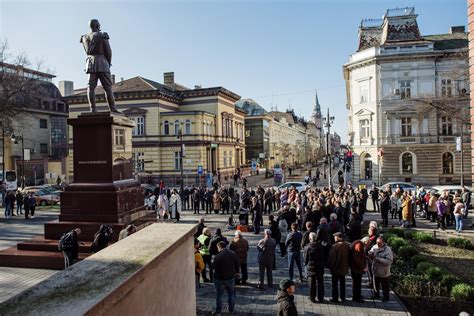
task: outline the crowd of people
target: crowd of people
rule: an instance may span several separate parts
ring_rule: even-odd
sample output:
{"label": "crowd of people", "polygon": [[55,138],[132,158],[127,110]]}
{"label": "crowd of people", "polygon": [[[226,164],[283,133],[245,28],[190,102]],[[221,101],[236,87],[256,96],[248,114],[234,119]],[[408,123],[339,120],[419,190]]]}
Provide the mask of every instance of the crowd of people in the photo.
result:
{"label": "crowd of people", "polygon": [[[287,260],[288,278],[279,283],[278,302],[281,315],[296,315],[296,308],[293,298],[296,288],[296,282],[308,282],[310,288],[309,299],[313,302],[324,303],[324,273],[328,268],[332,277],[332,294],[331,301],[335,303],[344,302],[346,298],[345,276],[350,272],[352,280],[352,300],[363,304],[362,289],[362,275],[367,274],[369,281],[368,286],[373,289],[373,299],[379,299],[382,292],[382,301],[389,301],[389,283],[390,269],[393,259],[392,251],[380,233],[380,226],[374,221],[369,223],[367,233],[363,234],[363,223],[367,200],[372,192],[354,189],[350,185],[345,188],[341,187],[336,190],[308,188],[302,193],[293,188],[279,192],[269,188],[257,187],[255,191],[244,187],[239,195],[239,223],[243,227],[249,223],[249,216],[255,235],[263,231],[263,237],[257,244],[259,279],[256,287],[260,289],[273,288],[273,272],[276,267],[276,260]],[[235,304],[235,284],[248,285],[247,259],[250,245],[240,230],[235,230],[234,238],[229,242],[218,229],[213,236],[211,231],[205,224],[205,218],[201,218],[196,235],[195,247],[196,263],[196,285],[198,289],[201,278],[203,282],[213,282],[216,289],[216,315],[222,312],[222,295],[227,291],[229,302],[229,311],[233,312]],[[384,198],[392,195],[392,192],[379,192],[382,198],[381,205],[385,206]],[[223,204],[219,202],[220,212],[227,214],[227,209],[223,211]],[[269,214],[268,221],[264,223],[264,213]],[[296,279],[294,273],[295,265],[298,274]],[[404,194],[401,189],[399,194],[401,198]]]}
{"label": "crowd of people", "polygon": [[4,215],[6,219],[16,216],[20,216],[24,215],[25,219],[29,219],[31,214],[31,218],[35,218],[36,200],[32,193],[23,194],[19,190],[15,192],[11,191],[7,192],[6,196],[4,201],[5,207]]}

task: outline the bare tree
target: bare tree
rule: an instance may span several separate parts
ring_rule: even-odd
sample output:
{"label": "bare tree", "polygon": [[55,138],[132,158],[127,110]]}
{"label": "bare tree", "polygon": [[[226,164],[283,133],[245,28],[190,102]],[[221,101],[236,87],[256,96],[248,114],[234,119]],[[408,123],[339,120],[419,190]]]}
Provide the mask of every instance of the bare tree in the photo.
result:
{"label": "bare tree", "polygon": [[[34,67],[25,53],[14,55],[10,54],[8,48],[8,42],[4,39],[0,44],[0,124],[5,127],[11,127],[14,119],[17,123],[21,119],[21,115],[29,108],[38,107],[43,97],[49,94],[51,88],[50,84],[37,79],[32,73],[37,72],[41,72],[43,61],[38,61]],[[24,72],[27,68],[28,72]]]}

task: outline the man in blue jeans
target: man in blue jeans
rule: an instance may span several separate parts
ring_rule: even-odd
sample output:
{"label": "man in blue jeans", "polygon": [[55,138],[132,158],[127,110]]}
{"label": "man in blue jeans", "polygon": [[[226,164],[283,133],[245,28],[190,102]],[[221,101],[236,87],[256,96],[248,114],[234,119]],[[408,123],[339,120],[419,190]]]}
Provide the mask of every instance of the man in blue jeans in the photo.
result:
{"label": "man in blue jeans", "polygon": [[291,223],[291,231],[287,236],[285,244],[287,248],[288,259],[289,271],[289,279],[293,281],[293,275],[294,263],[295,261],[299,271],[300,280],[302,283],[303,279],[301,261],[301,257],[300,253],[301,249],[302,234],[298,231],[298,227],[297,223]]}
{"label": "man in blue jeans", "polygon": [[219,253],[214,258],[212,265],[214,272],[214,283],[216,290],[216,309],[213,315],[221,315],[222,307],[222,298],[226,289],[228,296],[229,311],[231,314],[234,310],[235,302],[235,278],[239,270],[238,258],[234,252],[226,248],[226,244],[224,241],[220,241],[217,245]]}

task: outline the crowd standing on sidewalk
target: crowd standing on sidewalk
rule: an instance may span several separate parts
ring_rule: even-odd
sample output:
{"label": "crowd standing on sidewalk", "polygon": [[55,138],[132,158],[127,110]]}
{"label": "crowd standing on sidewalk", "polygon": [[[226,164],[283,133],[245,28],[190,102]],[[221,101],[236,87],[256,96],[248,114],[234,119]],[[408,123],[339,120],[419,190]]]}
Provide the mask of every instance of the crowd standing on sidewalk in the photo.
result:
{"label": "crowd standing on sidewalk", "polygon": [[[338,303],[346,301],[346,276],[350,271],[352,279],[352,301],[359,303],[365,303],[362,294],[362,276],[367,273],[373,292],[373,299],[377,299],[382,288],[384,302],[389,299],[388,279],[393,258],[390,247],[384,243],[376,222],[370,222],[367,237],[363,239],[362,225],[369,193],[357,191],[350,186],[333,190],[308,187],[305,191],[299,192],[293,187],[277,193],[271,188],[242,189],[240,196],[240,209],[225,209],[221,199],[217,214],[231,215],[239,213],[239,228],[249,228],[258,234],[261,226],[268,223],[263,231],[263,237],[257,244],[259,280],[254,286],[263,290],[273,287],[273,271],[276,266],[276,260],[287,260],[288,279],[279,285],[278,294],[279,315],[295,315],[296,307],[293,298],[298,283],[309,282],[310,290],[309,300],[314,303],[325,303],[324,280],[324,271],[330,271],[332,276],[332,303]],[[229,298],[229,311],[234,311],[236,285],[253,286],[248,283],[247,260],[249,245],[239,229],[235,231],[235,236],[228,248],[220,230],[216,230],[213,238],[210,228],[205,227],[205,214],[203,214],[196,237],[200,244],[199,252],[205,265],[203,270],[196,260],[196,271],[202,270],[202,282],[214,282],[216,289],[216,315],[220,315],[222,308],[222,294],[227,291]],[[236,265],[226,267],[225,279],[216,280],[215,271],[213,278],[212,271],[216,266],[215,261],[222,251],[220,247],[217,255],[209,251],[211,239],[235,254]],[[386,192],[379,191],[382,196],[381,209],[387,210]],[[212,194],[220,196],[220,190],[227,190],[221,187]],[[263,219],[263,214],[269,214],[267,223]],[[206,270],[210,270],[210,278],[207,278]],[[233,272],[234,280],[227,279]],[[298,275],[294,277],[295,264]],[[225,256],[231,258],[226,250]],[[279,198],[277,202],[275,196]]]}

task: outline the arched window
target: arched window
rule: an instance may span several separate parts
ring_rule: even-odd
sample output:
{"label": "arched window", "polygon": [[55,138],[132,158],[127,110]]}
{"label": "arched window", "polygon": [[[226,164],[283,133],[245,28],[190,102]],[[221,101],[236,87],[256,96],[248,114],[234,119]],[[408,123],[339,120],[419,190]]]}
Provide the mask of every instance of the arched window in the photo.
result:
{"label": "arched window", "polygon": [[170,130],[169,129],[169,123],[166,119],[166,122],[165,120],[163,124],[164,126],[164,135],[169,135]]}
{"label": "arched window", "polygon": [[449,152],[445,152],[442,156],[442,173],[445,174],[453,174],[454,172],[454,163],[453,154]]}
{"label": "arched window", "polygon": [[191,134],[191,122],[190,120],[186,120],[185,125],[185,134],[189,134],[187,135]]}
{"label": "arched window", "polygon": [[413,174],[414,172],[414,155],[410,152],[405,152],[401,154],[401,173],[404,174]]}
{"label": "arched window", "polygon": [[174,133],[175,135],[179,135],[180,125],[180,124],[179,120],[176,120],[174,124]]}
{"label": "arched window", "polygon": [[360,159],[361,167],[360,165],[361,171],[361,179],[369,180],[372,179],[373,168],[372,163],[371,155],[367,152],[360,155]]}

